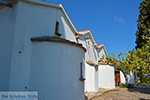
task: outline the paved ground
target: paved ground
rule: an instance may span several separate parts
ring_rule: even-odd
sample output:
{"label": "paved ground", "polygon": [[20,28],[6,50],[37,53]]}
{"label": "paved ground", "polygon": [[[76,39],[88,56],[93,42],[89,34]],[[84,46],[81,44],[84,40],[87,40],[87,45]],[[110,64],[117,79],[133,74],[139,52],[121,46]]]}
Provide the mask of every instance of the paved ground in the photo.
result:
{"label": "paved ground", "polygon": [[97,97],[109,91],[117,90],[119,89],[112,89],[114,90],[110,89],[99,89],[99,92],[97,93],[93,93],[91,92],[85,93],[85,100],[90,100],[95,97],[97,96]]}
{"label": "paved ground", "polygon": [[136,88],[118,88],[117,90],[113,91],[109,91],[102,94],[103,95],[96,96],[91,99],[88,100],[150,100],[150,89],[146,89]]}

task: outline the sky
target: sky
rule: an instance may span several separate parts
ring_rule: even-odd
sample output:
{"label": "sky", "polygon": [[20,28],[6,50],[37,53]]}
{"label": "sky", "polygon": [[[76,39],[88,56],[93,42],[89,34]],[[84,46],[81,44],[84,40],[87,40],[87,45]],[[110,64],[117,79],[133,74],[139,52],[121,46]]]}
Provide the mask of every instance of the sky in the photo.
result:
{"label": "sky", "polygon": [[139,12],[138,8],[142,0],[46,0],[53,3],[60,4],[60,2],[63,6],[67,14],[71,20],[77,31],[84,30],[90,30],[97,44],[104,44],[106,51],[108,55],[115,54],[113,53],[117,54],[122,51],[126,52],[135,48],[136,44],[135,43],[136,38],[135,35],[137,28],[137,24],[136,20],[138,19]]}

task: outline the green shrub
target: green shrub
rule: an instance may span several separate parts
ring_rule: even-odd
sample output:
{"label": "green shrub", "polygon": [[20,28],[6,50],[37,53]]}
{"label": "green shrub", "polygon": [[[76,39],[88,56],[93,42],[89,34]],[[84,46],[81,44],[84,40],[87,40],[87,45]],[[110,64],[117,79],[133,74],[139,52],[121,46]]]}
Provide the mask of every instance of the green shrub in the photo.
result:
{"label": "green shrub", "polygon": [[134,85],[132,84],[128,84],[128,87],[126,88],[134,88]]}
{"label": "green shrub", "polygon": [[123,88],[128,88],[128,84],[127,83],[125,84],[120,84],[120,87]]}

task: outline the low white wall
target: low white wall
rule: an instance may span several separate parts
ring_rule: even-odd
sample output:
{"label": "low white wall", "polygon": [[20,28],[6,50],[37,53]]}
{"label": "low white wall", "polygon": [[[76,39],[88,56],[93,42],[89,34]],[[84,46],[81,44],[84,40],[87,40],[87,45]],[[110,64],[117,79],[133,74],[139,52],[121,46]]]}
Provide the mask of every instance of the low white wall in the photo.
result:
{"label": "low white wall", "polygon": [[115,78],[114,71],[114,67],[109,65],[99,65],[99,69],[98,67],[99,73],[99,88],[111,89],[115,89]]}
{"label": "low white wall", "polygon": [[121,84],[125,84],[126,83],[126,79],[122,71],[120,71],[120,82]]}
{"label": "low white wall", "polygon": [[87,92],[98,92],[98,69],[97,71],[96,67],[90,65],[86,63],[85,64],[85,80],[86,78],[85,83],[85,87],[84,85],[85,89],[84,91]]}

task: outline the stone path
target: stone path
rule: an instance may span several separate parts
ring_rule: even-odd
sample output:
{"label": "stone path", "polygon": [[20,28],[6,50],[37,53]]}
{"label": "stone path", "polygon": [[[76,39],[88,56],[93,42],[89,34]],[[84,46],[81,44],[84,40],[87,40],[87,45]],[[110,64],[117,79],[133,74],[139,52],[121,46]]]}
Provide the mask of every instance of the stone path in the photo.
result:
{"label": "stone path", "polygon": [[101,95],[93,97],[94,98],[92,98],[88,100],[150,100],[150,89],[135,88],[118,88],[118,90],[113,91],[109,91]]}
{"label": "stone path", "polygon": [[[98,96],[99,96],[109,91],[113,91],[112,90],[112,89],[99,89],[99,92],[97,93],[93,93],[91,92],[85,93],[85,100],[90,100],[95,97]],[[113,90],[117,90],[118,89],[114,89]]]}

